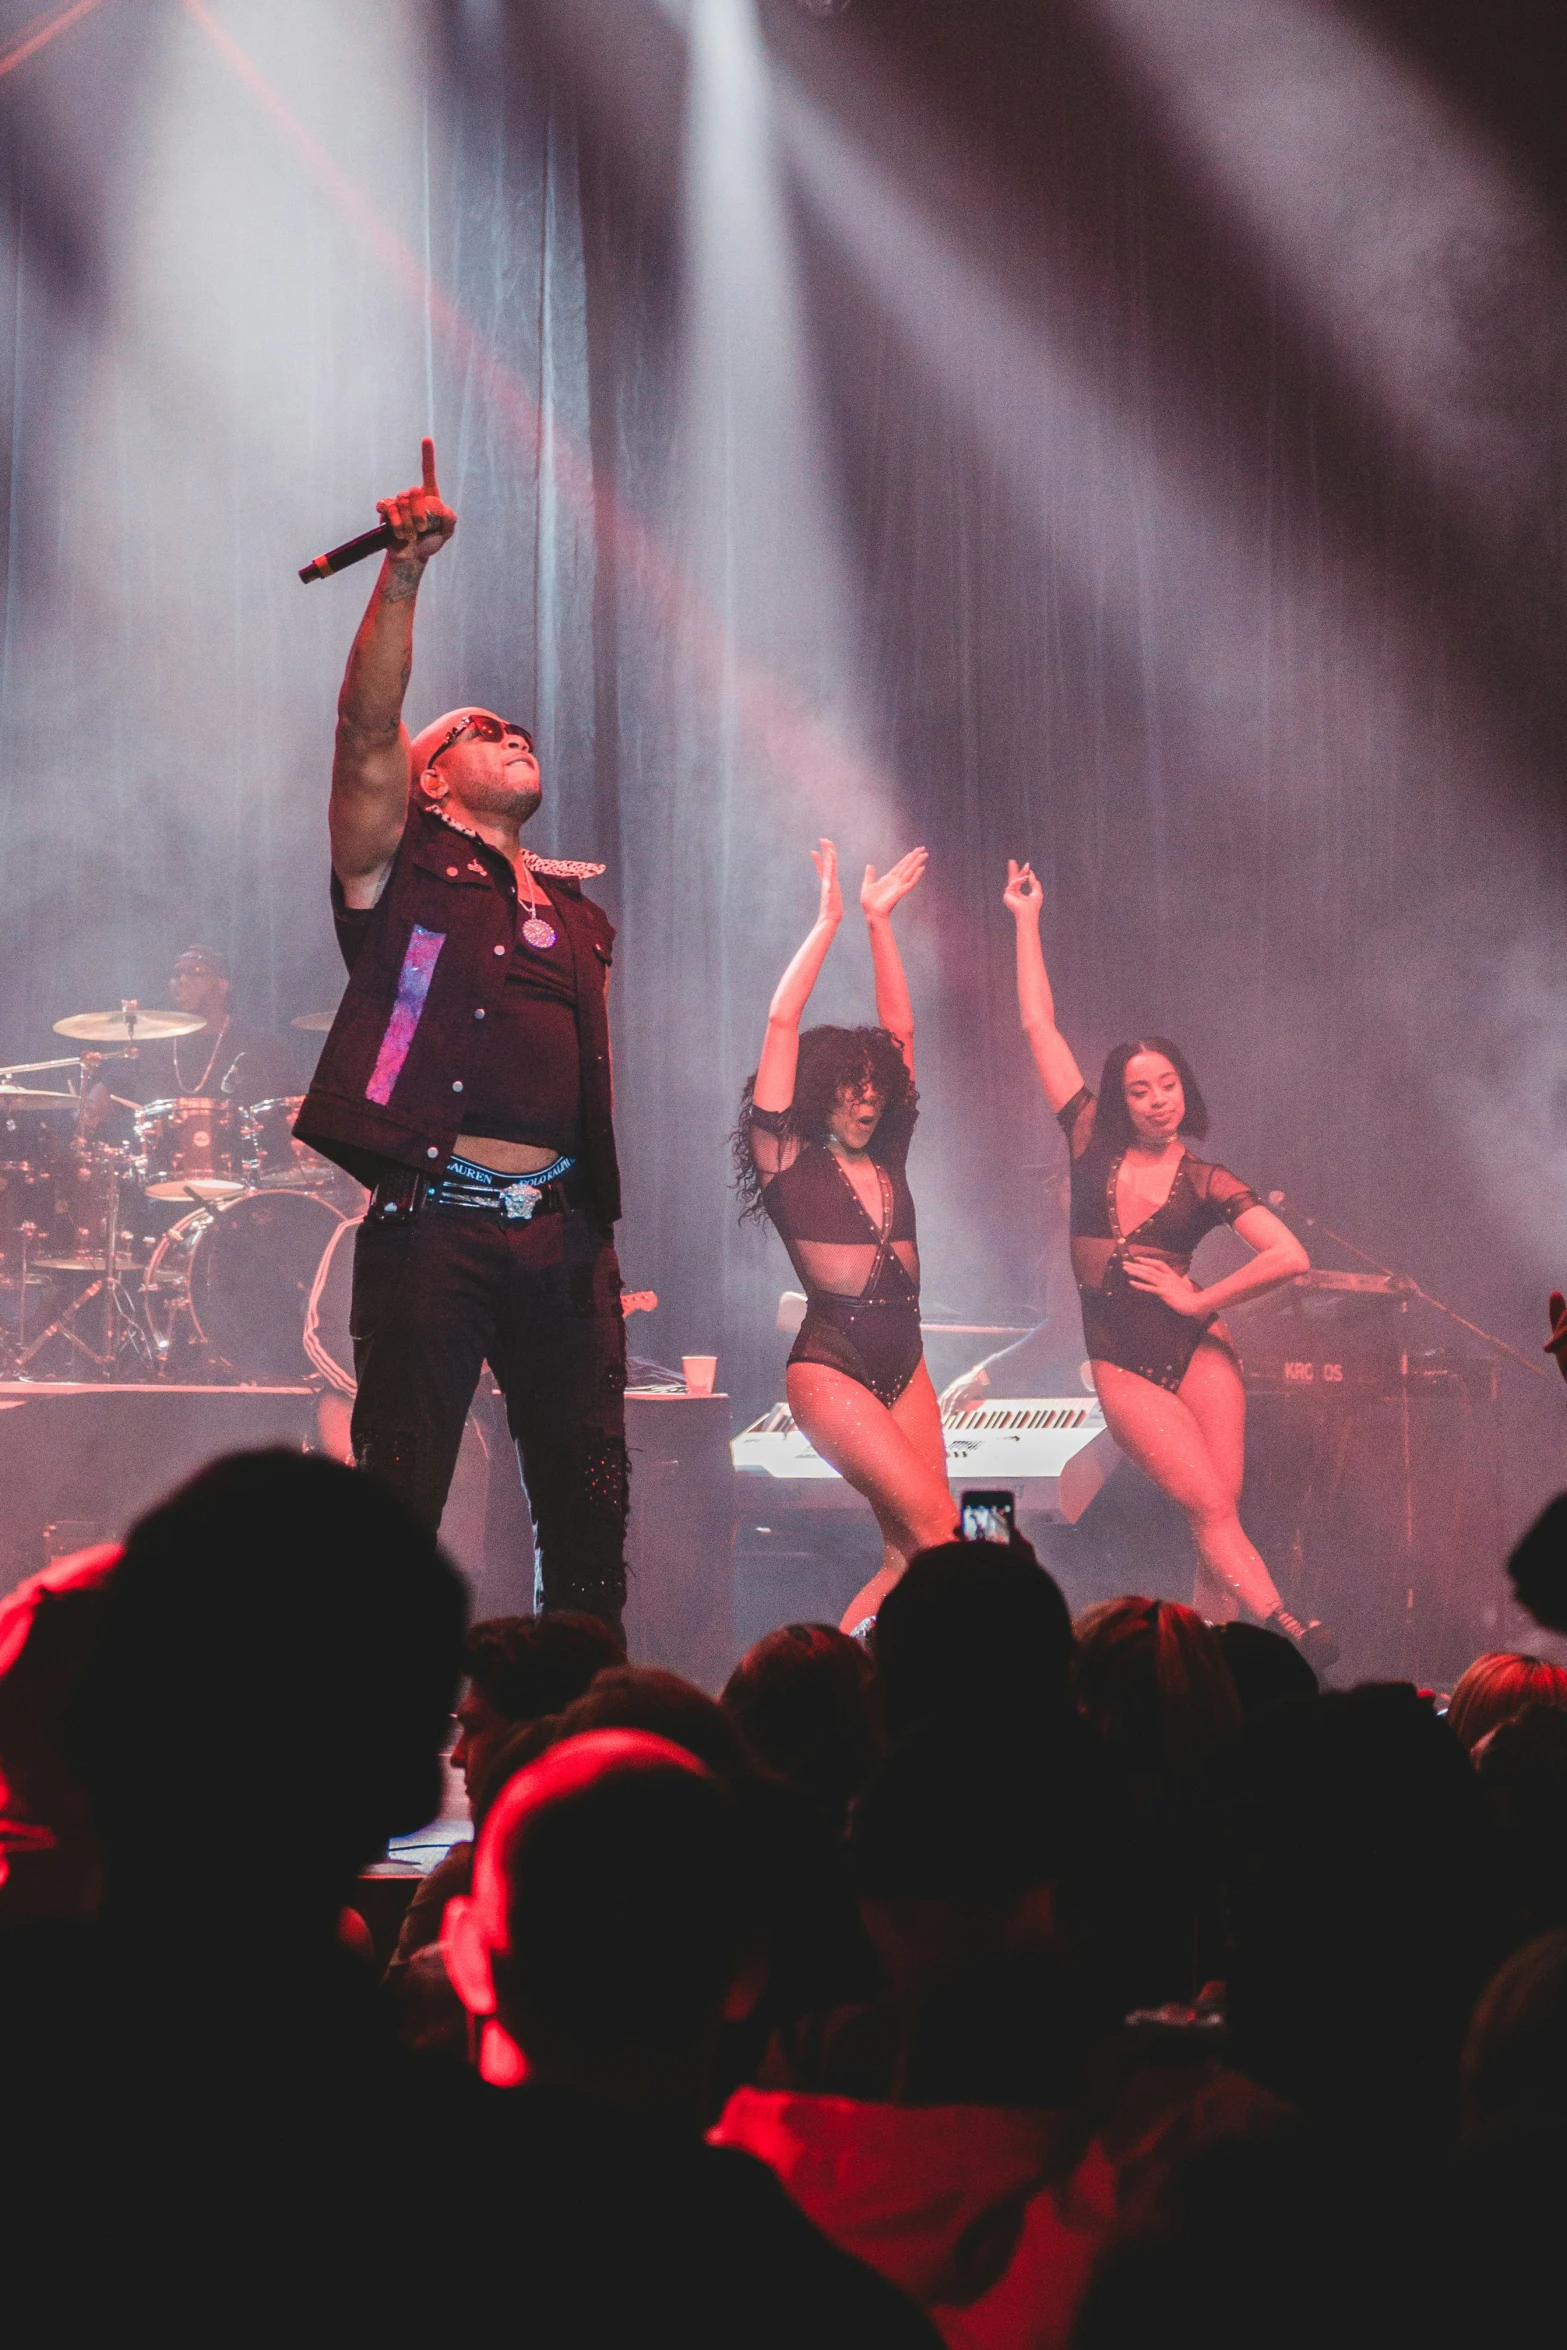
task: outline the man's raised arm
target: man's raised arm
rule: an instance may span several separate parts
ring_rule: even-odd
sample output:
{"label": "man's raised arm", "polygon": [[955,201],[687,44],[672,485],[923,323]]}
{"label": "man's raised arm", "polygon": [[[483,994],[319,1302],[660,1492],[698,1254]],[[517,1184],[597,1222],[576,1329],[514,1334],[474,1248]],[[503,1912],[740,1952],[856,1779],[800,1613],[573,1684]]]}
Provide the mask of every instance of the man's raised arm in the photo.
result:
{"label": "man's raised arm", "polygon": [[405,827],[410,780],[409,737],[402,720],[402,704],[411,673],[414,605],[425,566],[453,534],[457,518],[439,497],[432,440],[422,441],[422,484],[394,498],[378,501],[378,512],[395,535],[351,650],[339,698],[329,817],[333,865],[350,907],[373,907],[385,883]]}

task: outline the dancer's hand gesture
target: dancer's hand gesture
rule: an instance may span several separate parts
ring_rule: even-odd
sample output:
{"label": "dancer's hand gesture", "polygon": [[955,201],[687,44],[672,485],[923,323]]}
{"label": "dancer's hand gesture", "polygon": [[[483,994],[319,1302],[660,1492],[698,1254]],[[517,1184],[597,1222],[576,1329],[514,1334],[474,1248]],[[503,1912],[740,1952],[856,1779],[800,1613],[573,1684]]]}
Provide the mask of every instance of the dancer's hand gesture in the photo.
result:
{"label": "dancer's hand gesture", "polygon": [[810,852],[820,878],[820,893],[817,924],[836,928],[841,922],[843,909],[838,873],[836,845],[829,839],[821,838],[817,849]]}
{"label": "dancer's hand gesture", "polygon": [[901,899],[912,891],[922,877],[927,861],[927,850],[921,846],[911,850],[884,875],[879,877],[873,865],[867,865],[860,891],[860,905],[868,921],[887,918]]}
{"label": "dancer's hand gesture", "polygon": [[1211,1311],[1204,1301],[1203,1293],[1188,1275],[1182,1274],[1162,1258],[1138,1251],[1127,1251],[1123,1259],[1126,1275],[1132,1286],[1157,1298],[1175,1312],[1185,1317],[1193,1318]]}
{"label": "dancer's hand gesture", "polygon": [[1038,920],[1042,905],[1042,888],[1030,864],[1009,860],[1007,885],[1003,897],[1003,905],[1018,919]]}

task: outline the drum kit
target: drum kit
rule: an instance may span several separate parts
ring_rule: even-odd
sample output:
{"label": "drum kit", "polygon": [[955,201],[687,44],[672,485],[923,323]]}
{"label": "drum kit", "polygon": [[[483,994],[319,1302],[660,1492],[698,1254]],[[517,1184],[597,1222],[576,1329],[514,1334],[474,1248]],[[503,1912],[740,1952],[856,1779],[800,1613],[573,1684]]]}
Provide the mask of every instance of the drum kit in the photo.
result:
{"label": "drum kit", "polygon": [[[280,1096],[245,1106],[223,1096],[169,1097],[140,1104],[105,1091],[102,1073],[111,1062],[135,1059],[138,1044],[194,1033],[201,1019],[126,1002],[117,1011],[75,1015],[53,1025],[82,1048],[74,1058],[0,1068],[0,1377],[205,1378],[260,1383],[305,1381],[313,1370],[350,1392],[346,1279],[353,1251],[336,1245],[362,1214],[362,1188],[292,1134],[302,1096]],[[129,1116],[129,1138],[111,1142],[96,1135],[115,1107]],[[294,1025],[325,1029],[332,1015],[306,1014]]]}

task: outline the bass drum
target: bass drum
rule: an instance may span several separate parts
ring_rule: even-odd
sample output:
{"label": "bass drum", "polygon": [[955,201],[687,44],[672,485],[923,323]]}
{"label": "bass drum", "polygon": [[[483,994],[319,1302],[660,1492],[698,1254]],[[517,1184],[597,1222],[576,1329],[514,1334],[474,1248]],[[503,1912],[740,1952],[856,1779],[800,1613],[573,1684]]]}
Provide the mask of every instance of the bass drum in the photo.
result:
{"label": "bass drum", "polygon": [[211,1365],[248,1381],[302,1383],[310,1373],[304,1334],[313,1287],[325,1252],[345,1222],[339,1210],[314,1192],[282,1190],[243,1196],[205,1207],[177,1222],[159,1241],[144,1275],[144,1313],[160,1362],[177,1362],[182,1350],[199,1351]]}

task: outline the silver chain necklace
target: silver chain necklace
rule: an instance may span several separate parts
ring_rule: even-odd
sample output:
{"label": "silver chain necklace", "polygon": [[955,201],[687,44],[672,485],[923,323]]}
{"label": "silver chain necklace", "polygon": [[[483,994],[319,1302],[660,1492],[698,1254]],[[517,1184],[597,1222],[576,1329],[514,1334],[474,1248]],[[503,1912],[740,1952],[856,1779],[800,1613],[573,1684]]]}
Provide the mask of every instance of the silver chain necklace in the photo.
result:
{"label": "silver chain necklace", "polygon": [[546,951],[555,944],[557,935],[555,928],[540,914],[540,907],[543,902],[533,875],[529,872],[529,918],[523,923],[521,935],[528,944],[539,951]]}
{"label": "silver chain necklace", "polygon": [[217,1057],[231,1023],[232,1015],[226,1015],[218,1032],[200,1079],[192,1086],[183,1080],[180,1063],[180,1039],[174,1040],[173,1059],[177,1090],[182,1098],[202,1098]]}

